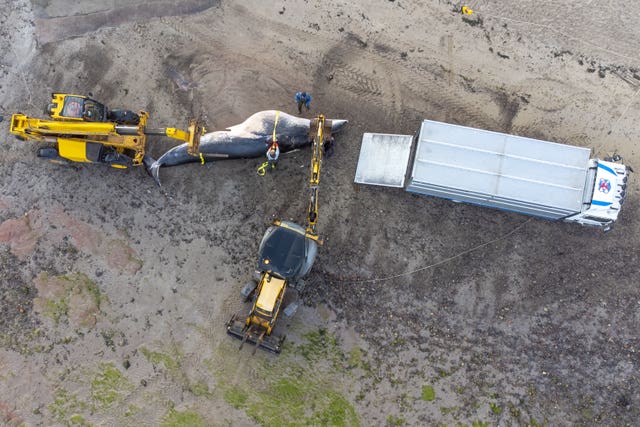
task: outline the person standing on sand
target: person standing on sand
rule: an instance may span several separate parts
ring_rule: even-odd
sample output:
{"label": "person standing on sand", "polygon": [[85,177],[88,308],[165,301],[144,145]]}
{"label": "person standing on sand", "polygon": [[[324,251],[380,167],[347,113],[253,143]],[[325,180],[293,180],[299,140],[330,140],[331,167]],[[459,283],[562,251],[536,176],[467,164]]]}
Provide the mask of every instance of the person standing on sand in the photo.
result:
{"label": "person standing on sand", "polygon": [[312,98],[310,94],[306,92],[302,91],[303,92],[297,92],[295,95],[295,102],[297,103],[299,114],[302,114],[302,108],[303,104],[305,106],[307,111],[310,109],[310,105]]}

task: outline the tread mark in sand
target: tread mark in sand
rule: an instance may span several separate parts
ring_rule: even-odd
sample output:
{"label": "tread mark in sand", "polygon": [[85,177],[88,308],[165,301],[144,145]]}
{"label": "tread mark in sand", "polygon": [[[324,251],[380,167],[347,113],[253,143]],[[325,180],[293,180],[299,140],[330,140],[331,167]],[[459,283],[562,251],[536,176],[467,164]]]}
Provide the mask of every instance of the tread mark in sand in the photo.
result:
{"label": "tread mark in sand", "polygon": [[[411,93],[414,97],[423,99],[427,102],[431,101],[437,108],[447,112],[447,117],[465,117],[464,123],[481,127],[496,127],[496,121],[487,117],[484,113],[483,102],[475,102],[465,101],[465,96],[451,96],[451,88],[444,83],[443,76],[439,75],[438,68],[428,69],[422,64],[413,64],[409,61],[398,61],[398,52],[381,52],[371,53],[361,48],[349,47],[342,44],[329,50],[325,55],[323,62],[323,70],[332,69],[334,73],[334,77],[345,76],[348,82],[354,82],[354,86],[340,82],[340,78],[331,80],[345,89],[355,94],[360,98],[364,98],[386,112],[400,117],[398,124],[402,124],[404,120],[409,120],[405,112],[409,107],[402,104],[402,92]],[[354,63],[345,63],[344,58],[363,58],[379,66],[385,72],[380,76],[374,76],[356,67]],[[401,67],[410,72],[411,78],[396,83],[396,87],[390,87],[388,93],[373,81],[393,80],[398,73],[393,72],[394,67]],[[391,103],[383,101],[381,95],[390,95]],[[318,76],[316,82],[327,81],[323,76]],[[464,91],[464,87],[455,85],[454,88]]]}

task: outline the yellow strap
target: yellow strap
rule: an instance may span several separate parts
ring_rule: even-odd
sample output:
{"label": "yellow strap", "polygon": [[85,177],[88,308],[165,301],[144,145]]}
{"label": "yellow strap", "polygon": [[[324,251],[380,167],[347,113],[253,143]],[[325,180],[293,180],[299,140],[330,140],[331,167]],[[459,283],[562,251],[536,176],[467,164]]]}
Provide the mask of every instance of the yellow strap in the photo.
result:
{"label": "yellow strap", "polygon": [[276,130],[279,118],[280,112],[281,111],[276,111],[276,115],[274,125],[273,133],[272,137],[272,141],[275,142],[277,141],[276,136]]}
{"label": "yellow strap", "polygon": [[259,166],[257,170],[257,174],[260,176],[264,176],[266,173],[267,167],[269,164],[269,162],[265,162]]}
{"label": "yellow strap", "polygon": [[205,164],[205,159],[202,153],[199,153],[200,158],[202,166],[203,165]]}

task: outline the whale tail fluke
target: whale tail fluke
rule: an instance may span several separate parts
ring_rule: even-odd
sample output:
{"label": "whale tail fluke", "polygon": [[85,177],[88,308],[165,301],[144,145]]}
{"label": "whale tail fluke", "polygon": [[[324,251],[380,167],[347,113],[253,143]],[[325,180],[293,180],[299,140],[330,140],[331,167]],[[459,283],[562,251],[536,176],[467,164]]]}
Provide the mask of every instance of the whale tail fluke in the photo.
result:
{"label": "whale tail fluke", "polygon": [[158,161],[152,158],[151,156],[145,155],[143,159],[143,163],[147,172],[153,177],[158,186],[161,186],[159,175],[159,172],[161,165]]}

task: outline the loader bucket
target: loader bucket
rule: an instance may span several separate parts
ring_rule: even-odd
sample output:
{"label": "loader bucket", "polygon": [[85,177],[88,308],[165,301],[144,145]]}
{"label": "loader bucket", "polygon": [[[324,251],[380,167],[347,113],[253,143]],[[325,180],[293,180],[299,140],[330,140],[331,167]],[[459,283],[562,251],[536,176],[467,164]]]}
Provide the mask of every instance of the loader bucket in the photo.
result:
{"label": "loader bucket", "polygon": [[285,340],[285,336],[266,335],[264,329],[253,327],[247,327],[245,322],[234,314],[231,319],[227,322],[227,333],[232,336],[241,340],[240,350],[247,341],[255,346],[253,352],[259,347],[277,354],[281,352],[283,344]]}

